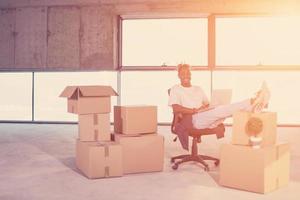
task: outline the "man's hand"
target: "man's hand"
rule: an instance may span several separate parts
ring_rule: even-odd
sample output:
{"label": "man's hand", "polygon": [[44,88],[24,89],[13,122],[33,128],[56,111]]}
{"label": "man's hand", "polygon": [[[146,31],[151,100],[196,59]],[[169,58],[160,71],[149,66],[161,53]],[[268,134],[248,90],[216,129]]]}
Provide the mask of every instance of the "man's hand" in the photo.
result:
{"label": "man's hand", "polygon": [[207,111],[212,109],[215,107],[209,107],[209,104],[202,105],[201,107],[197,108],[187,108],[177,104],[173,104],[172,106],[173,110],[174,113],[191,114],[195,114],[195,113]]}
{"label": "man's hand", "polygon": [[205,104],[201,106],[200,109],[203,108],[201,109],[205,109],[209,107],[209,104]]}
{"label": "man's hand", "polygon": [[204,104],[206,105],[203,105],[195,110],[197,111],[195,112],[203,112],[216,108],[211,106],[210,108],[209,104]]}

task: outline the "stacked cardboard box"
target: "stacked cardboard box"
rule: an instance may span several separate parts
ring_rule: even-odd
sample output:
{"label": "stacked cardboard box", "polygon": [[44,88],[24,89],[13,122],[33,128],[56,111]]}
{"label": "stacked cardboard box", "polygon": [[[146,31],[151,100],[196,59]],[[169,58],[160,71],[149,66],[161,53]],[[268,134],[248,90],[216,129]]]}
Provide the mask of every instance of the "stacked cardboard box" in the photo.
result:
{"label": "stacked cardboard box", "polygon": [[[289,144],[285,143],[277,143],[276,138],[277,133],[276,128],[277,120],[276,113],[270,112],[254,113],[241,111],[234,114],[233,117],[233,123],[232,144],[224,144],[221,148],[220,161],[220,184],[224,186],[260,193],[266,193],[279,188],[287,184],[289,180],[289,169],[290,159]],[[250,140],[251,136],[256,130],[257,132],[254,137],[261,138],[260,148],[251,144]]]}
{"label": "stacked cardboard box", "polygon": [[78,139],[76,143],[76,164],[79,169],[89,178],[99,178],[106,177],[121,176],[123,175],[122,160],[122,149],[121,145],[115,142],[83,142]]}
{"label": "stacked cardboard box", "polygon": [[68,112],[78,114],[78,138],[76,142],[76,166],[89,178],[97,178],[119,176],[124,174],[159,171],[163,171],[164,151],[164,138],[157,134],[157,106],[114,106],[114,127],[115,133],[111,135],[110,128],[110,114],[111,110],[110,97],[118,94],[109,86],[69,86],[64,89],[60,96],[68,98]]}
{"label": "stacked cardboard box", "polygon": [[118,94],[109,86],[67,86],[61,94],[60,97],[64,97],[68,98],[68,112],[78,114],[79,134],[76,143],[76,163],[78,168],[89,178],[95,178],[119,176],[123,176],[122,159],[122,147],[118,142],[111,142],[110,123],[111,102],[109,97],[114,96]]}
{"label": "stacked cardboard box", "polygon": [[123,149],[123,170],[124,174],[147,172],[161,171],[163,170],[164,154],[164,140],[163,136],[157,134],[157,106],[115,106],[114,109],[114,135],[113,133],[114,140],[121,144]]}

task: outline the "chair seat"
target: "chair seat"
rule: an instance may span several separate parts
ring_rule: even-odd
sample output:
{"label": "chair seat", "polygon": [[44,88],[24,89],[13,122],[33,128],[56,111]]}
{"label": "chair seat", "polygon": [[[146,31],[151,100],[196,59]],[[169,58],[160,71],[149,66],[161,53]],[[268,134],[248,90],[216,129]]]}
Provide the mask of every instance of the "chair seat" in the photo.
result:
{"label": "chair seat", "polygon": [[216,127],[214,128],[209,129],[211,128],[201,129],[196,129],[194,128],[189,131],[189,135],[192,137],[198,137],[204,135],[210,135],[219,133],[223,132],[224,134],[225,128],[224,124],[221,124]]}

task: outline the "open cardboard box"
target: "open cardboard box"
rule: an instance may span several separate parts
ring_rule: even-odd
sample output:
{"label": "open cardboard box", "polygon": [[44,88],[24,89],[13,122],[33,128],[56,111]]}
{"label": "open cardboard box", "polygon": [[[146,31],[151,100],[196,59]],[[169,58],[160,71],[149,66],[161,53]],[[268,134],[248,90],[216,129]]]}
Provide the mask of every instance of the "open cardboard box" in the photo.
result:
{"label": "open cardboard box", "polygon": [[111,102],[110,97],[113,96],[118,96],[118,95],[113,89],[111,86],[106,86],[97,85],[93,86],[67,86],[60,95],[60,97],[64,97],[68,98],[68,112],[73,113],[80,114],[103,113],[107,113],[111,112]]}

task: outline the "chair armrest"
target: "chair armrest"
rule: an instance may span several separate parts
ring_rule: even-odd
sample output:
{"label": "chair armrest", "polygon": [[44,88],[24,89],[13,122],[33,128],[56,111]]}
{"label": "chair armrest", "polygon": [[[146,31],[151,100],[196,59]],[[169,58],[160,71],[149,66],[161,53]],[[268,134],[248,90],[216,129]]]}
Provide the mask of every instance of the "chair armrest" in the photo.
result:
{"label": "chair armrest", "polygon": [[171,129],[172,133],[175,133],[175,129],[176,125],[180,122],[183,117],[182,113],[173,113],[173,118],[171,126]]}

